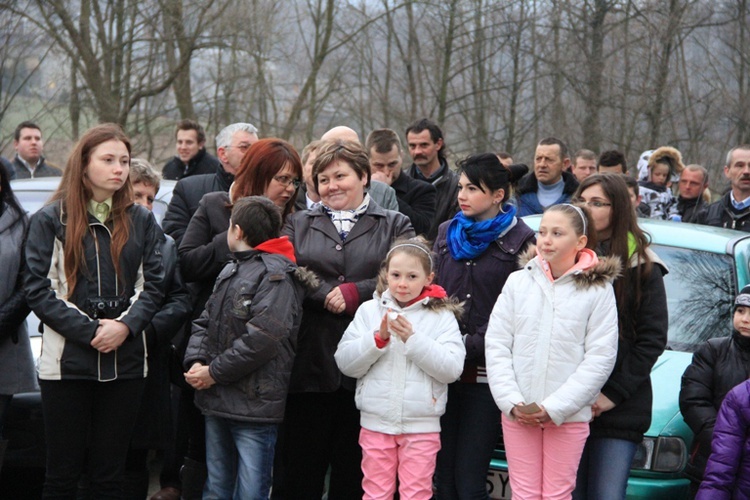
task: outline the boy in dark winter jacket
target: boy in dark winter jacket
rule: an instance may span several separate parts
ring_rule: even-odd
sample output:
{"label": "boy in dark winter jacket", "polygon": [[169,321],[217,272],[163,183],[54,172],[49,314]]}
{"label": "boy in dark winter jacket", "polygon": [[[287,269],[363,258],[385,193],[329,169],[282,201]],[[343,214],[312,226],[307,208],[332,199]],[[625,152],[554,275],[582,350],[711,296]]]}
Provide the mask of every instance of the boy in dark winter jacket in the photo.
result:
{"label": "boy in dark winter jacket", "polygon": [[240,199],[234,205],[226,239],[235,259],[227,264],[218,277],[212,294],[201,317],[195,321],[184,361],[186,381],[196,389],[195,404],[206,416],[206,447],[208,476],[204,490],[204,498],[234,498],[253,499],[268,498],[271,485],[271,475],[278,424],[282,421],[300,321],[303,296],[303,273],[295,264],[294,249],[286,236],[279,238],[282,222],[281,212],[269,199],[254,196]]}

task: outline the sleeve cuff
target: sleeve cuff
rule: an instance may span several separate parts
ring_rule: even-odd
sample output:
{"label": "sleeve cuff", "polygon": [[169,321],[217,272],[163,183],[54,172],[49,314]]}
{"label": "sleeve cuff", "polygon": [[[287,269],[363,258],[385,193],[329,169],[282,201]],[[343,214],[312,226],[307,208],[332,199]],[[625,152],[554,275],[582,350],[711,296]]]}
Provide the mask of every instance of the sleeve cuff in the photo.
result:
{"label": "sleeve cuff", "polygon": [[374,334],[375,342],[377,349],[381,349],[388,345],[390,338],[385,340],[381,339],[377,331]]}
{"label": "sleeve cuff", "polygon": [[346,306],[345,309],[345,313],[353,317],[359,305],[359,291],[354,283],[344,283],[338,286],[344,298]]}

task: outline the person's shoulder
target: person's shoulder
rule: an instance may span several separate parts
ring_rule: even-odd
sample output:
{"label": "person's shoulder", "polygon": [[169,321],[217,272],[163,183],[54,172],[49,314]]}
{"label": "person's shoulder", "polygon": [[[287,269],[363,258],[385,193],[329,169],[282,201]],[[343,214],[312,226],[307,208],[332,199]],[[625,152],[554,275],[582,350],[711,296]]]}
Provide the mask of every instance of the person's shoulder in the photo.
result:
{"label": "person's shoulder", "polygon": [[206,206],[214,206],[215,203],[221,203],[226,204],[230,202],[229,194],[225,192],[221,191],[211,192],[205,194],[201,197],[200,204]]}
{"label": "person's shoulder", "polygon": [[538,186],[536,178],[533,171],[532,171],[522,177],[518,182],[516,192],[520,196],[532,192],[536,191]]}

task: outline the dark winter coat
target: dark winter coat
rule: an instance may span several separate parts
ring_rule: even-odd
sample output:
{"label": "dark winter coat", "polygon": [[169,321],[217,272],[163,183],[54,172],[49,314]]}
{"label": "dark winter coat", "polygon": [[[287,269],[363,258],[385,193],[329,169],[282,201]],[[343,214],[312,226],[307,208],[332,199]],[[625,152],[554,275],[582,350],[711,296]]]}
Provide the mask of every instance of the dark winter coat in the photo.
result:
{"label": "dark winter coat", "polygon": [[3,276],[0,280],[0,395],[9,395],[36,390],[36,375],[25,318],[30,312],[24,293],[22,274],[25,263],[23,250],[27,219],[25,213],[20,213],[4,202],[0,200],[0,267]]}
{"label": "dark winter coat", "polygon": [[459,176],[453,171],[449,167],[445,160],[441,160],[441,165],[435,177],[427,180],[422,176],[418,168],[415,164],[411,165],[406,172],[412,178],[425,181],[430,183],[435,187],[437,195],[435,210],[435,214],[429,229],[425,236],[430,241],[434,241],[437,236],[439,227],[442,223],[452,218],[458,212],[459,208],[457,199],[458,193],[458,186]]}
{"label": "dark winter coat", "polygon": [[162,170],[162,178],[170,180],[177,180],[194,175],[209,174],[214,174],[222,168],[218,159],[207,152],[205,148],[201,148],[197,154],[189,160],[187,165],[177,156],[175,156],[165,164]]}
{"label": "dark winter coat", "polygon": [[477,259],[455,261],[449,251],[447,243],[447,231],[450,221],[441,224],[433,251],[437,256],[435,266],[435,282],[444,288],[449,296],[463,302],[464,312],[459,324],[466,346],[466,360],[461,380],[465,382],[476,382],[478,373],[481,380],[486,383],[486,373],[484,351],[484,338],[490,315],[500,293],[509,275],[520,268],[518,257],[529,245],[535,243],[535,233],[521,219],[517,219],[516,225],[492,244]]}
{"label": "dark winter coat", "polygon": [[[664,350],[667,342],[668,328],[668,311],[663,277],[668,271],[657,255],[649,249],[647,251],[653,264],[651,275],[645,278],[641,285],[642,294],[640,304],[636,303],[635,291],[631,289],[628,294],[626,312],[619,319],[621,326],[616,363],[612,373],[600,392],[617,405],[612,409],[603,413],[592,421],[590,427],[590,438],[608,438],[621,439],[640,443],[651,424],[652,400],[651,369]],[[635,257],[630,262],[631,268],[625,271],[631,273],[631,281],[634,283],[637,263]],[[627,322],[628,318],[632,318],[632,325]]]}
{"label": "dark winter coat", "polygon": [[197,210],[202,197],[206,194],[214,192],[227,192],[234,180],[234,175],[227,172],[222,169],[214,174],[195,175],[179,180],[174,188],[172,197],[162,223],[164,232],[174,238],[177,246],[180,245],[191,218]]}
{"label": "dark winter coat", "polygon": [[716,422],[712,444],[712,451],[706,467],[704,478],[695,500],[750,500],[750,381],[744,381],[729,392],[721,406]]}
{"label": "dark winter coat", "polygon": [[679,401],[681,412],[685,421],[694,433],[688,464],[685,471],[688,476],[697,481],[701,480],[711,449],[711,442],[718,412],[726,394],[735,386],[750,377],[750,339],[734,332],[732,337],[714,338],[700,345],[694,354],[692,362],[683,375]]}
{"label": "dark winter coat", "polygon": [[391,187],[395,190],[398,201],[398,211],[407,216],[410,220],[416,233],[422,235],[427,234],[435,217],[436,199],[437,193],[435,187],[429,183],[424,181],[412,178],[402,172],[397,179],[392,182]]}
{"label": "dark winter coat", "polygon": [[[533,171],[519,180],[516,191],[515,198],[515,202],[518,209],[518,217],[543,213],[545,208],[539,203],[538,196],[538,182]],[[562,178],[564,182],[563,195],[552,204],[568,203],[575,192],[579,184],[575,177],[571,173],[563,171]]]}
{"label": "dark winter coat", "polygon": [[744,209],[739,211],[734,208],[731,202],[730,193],[732,192],[727,192],[721,199],[711,204],[696,218],[695,222],[701,224],[738,230],[746,232],[750,232],[750,207]]}
{"label": "dark winter coat", "polygon": [[131,441],[131,447],[141,449],[166,449],[171,441],[172,424],[171,413],[169,367],[173,338],[188,319],[192,311],[190,296],[181,276],[178,264],[176,247],[173,239],[168,236],[162,250],[165,276],[164,284],[166,293],[162,304],[145,331],[148,357],[148,373],[139,412],[135,424]]}
{"label": "dark winter coat", "polygon": [[[24,282],[28,303],[44,325],[42,356],[39,365],[39,378],[44,380],[75,379],[102,381],[145,377],[146,368],[144,332],[161,305],[164,297],[164,267],[162,252],[165,238],[152,214],[144,207],[132,205],[127,210],[131,226],[129,237],[122,251],[119,262],[123,280],[117,278],[110,251],[111,219],[104,224],[89,214],[88,222],[90,231],[86,232],[83,241],[85,267],[79,271],[75,288],[69,298],[65,279],[64,260],[64,245],[66,234],[66,221],[57,202],[44,207],[32,216],[26,246],[27,271]],[[131,335],[115,352],[101,353],[90,345],[100,321],[90,318],[91,304],[88,300],[96,297],[117,297],[125,300],[125,310],[116,318],[128,327]]]}
{"label": "dark winter coat", "polygon": [[39,163],[34,170],[33,175],[17,154],[12,163],[14,174],[10,174],[12,179],[23,179],[47,177],[57,177],[62,176],[62,170],[56,167],[47,164],[44,157],[41,158]]}
{"label": "dark winter coat", "polygon": [[204,414],[236,420],[264,423],[280,423],[284,415],[284,410],[302,313],[301,307],[304,294],[304,289],[297,266],[284,256],[252,250],[235,254],[236,260],[226,265],[217,278],[215,288],[202,314],[193,324],[192,335],[186,352],[184,366],[187,371],[196,361],[208,365],[210,375],[217,383],[207,390],[196,391],[195,402]]}
{"label": "dark winter coat", "polygon": [[320,287],[306,298],[303,307],[303,318],[299,333],[297,355],[292,374],[290,392],[333,392],[343,385],[349,389],[354,390],[354,381],[343,376],[335,363],[334,356],[338,343],[351,320],[356,308],[347,309],[349,313],[335,314],[322,307],[326,297],[333,288],[343,284],[352,284],[355,290],[356,306],[372,298],[381,264],[394,240],[400,237],[414,237],[414,230],[407,217],[397,212],[383,209],[375,203],[370,203],[365,213],[361,216],[343,242],[329,216],[322,207],[292,214],[288,219],[282,233],[288,235],[294,246],[297,264],[314,272],[321,281]]}
{"label": "dark winter coat", "polygon": [[705,209],[706,204],[701,194],[697,198],[691,199],[685,199],[680,196],[677,199],[677,203],[676,208],[681,217],[681,222],[692,223],[697,222],[701,212]]}

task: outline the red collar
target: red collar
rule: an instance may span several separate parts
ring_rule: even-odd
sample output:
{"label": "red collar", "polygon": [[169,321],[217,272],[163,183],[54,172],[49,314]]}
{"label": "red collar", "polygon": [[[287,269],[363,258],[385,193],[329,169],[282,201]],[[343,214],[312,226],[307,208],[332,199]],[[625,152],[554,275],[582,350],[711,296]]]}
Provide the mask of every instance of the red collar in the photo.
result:
{"label": "red collar", "polygon": [[272,254],[279,254],[284,256],[296,264],[295,252],[293,246],[289,240],[288,236],[280,236],[282,237],[270,239],[254,247],[254,250],[260,251]]}
{"label": "red collar", "polygon": [[427,297],[437,298],[439,299],[447,297],[447,293],[441,286],[437,285],[429,285],[424,287],[420,295],[408,302],[405,307],[407,307]]}

